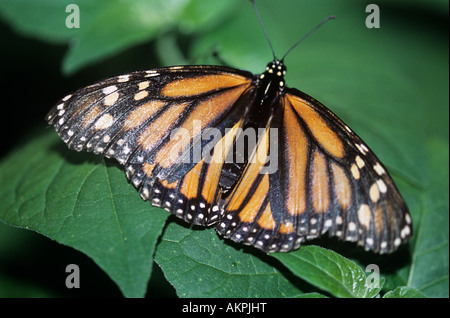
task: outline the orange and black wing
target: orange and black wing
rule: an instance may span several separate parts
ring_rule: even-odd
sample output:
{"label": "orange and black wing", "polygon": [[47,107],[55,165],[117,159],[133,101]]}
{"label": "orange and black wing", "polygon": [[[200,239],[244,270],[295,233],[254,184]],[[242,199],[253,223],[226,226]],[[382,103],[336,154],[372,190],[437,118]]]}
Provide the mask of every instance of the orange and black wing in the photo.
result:
{"label": "orange and black wing", "polygon": [[[364,142],[346,125],[335,115],[318,101],[295,89],[287,89],[278,98],[279,111],[275,112],[267,127],[265,136],[261,139],[253,154],[260,159],[248,164],[232,193],[226,199],[224,206],[224,214],[216,228],[223,235],[236,241],[255,246],[267,252],[288,251],[299,247],[302,241],[315,238],[327,232],[346,241],[355,241],[369,250],[381,253],[390,253],[412,236],[411,216],[399,192],[385,168]],[[278,160],[277,164],[279,168],[274,172],[267,169],[267,157]],[[279,154],[276,158],[270,155],[275,152]]]}
{"label": "orange and black wing", "polygon": [[233,143],[254,96],[253,74],[224,67],[208,66],[180,66],[137,72],[111,78],[79,90],[60,100],[47,116],[49,123],[55,126],[58,133],[71,149],[89,151],[117,159],[125,168],[127,177],[137,189],[144,200],[149,200],[153,205],[161,207],[193,224],[210,224],[217,221],[220,208],[218,204],[221,189],[219,182],[225,157]]}
{"label": "orange and black wing", "polygon": [[[254,246],[267,252],[288,251],[298,248],[301,242],[327,233],[345,240],[358,242],[367,249],[382,253],[391,252],[412,236],[411,218],[405,204],[394,183],[384,167],[364,142],[358,137],[335,115],[319,102],[297,90],[285,88],[283,78],[286,68],[276,59],[260,76],[226,67],[206,66],[190,66],[161,68],[114,77],[82,89],[62,99],[50,112],[47,118],[71,149],[89,151],[117,159],[125,168],[127,177],[137,189],[143,199],[172,213],[192,224],[214,225],[219,233],[233,240]],[[248,131],[259,132],[253,145],[244,142]]]}

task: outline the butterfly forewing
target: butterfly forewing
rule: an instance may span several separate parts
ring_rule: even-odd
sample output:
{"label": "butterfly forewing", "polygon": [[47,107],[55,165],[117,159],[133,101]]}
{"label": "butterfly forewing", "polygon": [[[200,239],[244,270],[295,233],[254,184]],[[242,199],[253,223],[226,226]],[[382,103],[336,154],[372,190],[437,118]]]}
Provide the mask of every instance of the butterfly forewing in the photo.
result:
{"label": "butterfly forewing", "polygon": [[201,138],[210,127],[219,127],[219,133],[224,132],[229,125],[236,125],[244,115],[250,94],[248,90],[253,75],[245,72],[231,73],[227,69],[210,66],[193,66],[164,68],[118,76],[87,87],[63,98],[49,113],[47,119],[56,129],[63,140],[74,150],[85,150],[115,158],[125,166],[127,177],[140,193],[143,199],[150,200],[153,205],[162,207],[191,223],[198,224],[210,224],[218,215],[217,201],[220,190],[218,184],[223,163],[219,150],[225,152],[234,139],[236,131],[211,141],[209,147],[215,149],[209,161],[202,157],[202,147],[208,142]]}
{"label": "butterfly forewing", "polygon": [[[254,246],[267,252],[297,249],[302,241],[317,237],[327,232],[344,240],[355,241],[366,248],[378,252],[391,252],[412,236],[412,224],[406,205],[385,168],[363,141],[335,115],[319,102],[299,91],[285,87],[283,78],[285,71],[284,65],[275,59],[261,76],[226,67],[208,66],[179,66],[132,73],[111,78],[79,90],[59,101],[49,113],[47,118],[70,149],[89,151],[117,159],[124,167],[128,178],[143,198],[192,224],[215,225],[219,233],[233,240]],[[255,144],[245,143],[250,129],[255,131]]]}

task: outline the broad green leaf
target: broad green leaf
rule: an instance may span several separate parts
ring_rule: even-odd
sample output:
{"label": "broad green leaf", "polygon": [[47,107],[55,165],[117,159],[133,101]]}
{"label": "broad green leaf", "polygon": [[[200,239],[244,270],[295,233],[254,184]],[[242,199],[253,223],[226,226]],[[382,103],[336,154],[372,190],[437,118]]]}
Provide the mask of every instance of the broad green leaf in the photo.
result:
{"label": "broad green leaf", "polygon": [[124,173],[115,166],[105,164],[104,159],[70,151],[60,144],[54,132],[48,131],[13,153],[0,163],[0,179],[10,181],[0,183],[0,196],[1,208],[0,217],[4,222],[38,232],[60,243],[78,249],[93,258],[119,286],[124,294],[131,297],[141,297],[145,295],[150,274],[154,248],[168,214],[158,209],[150,209],[149,204],[133,197],[139,197],[133,187],[127,183]]}
{"label": "broad green leaf", "polygon": [[429,175],[424,191],[421,192],[417,198],[418,204],[423,207],[416,224],[416,235],[413,241],[412,247],[412,261],[410,268],[405,268],[403,274],[406,281],[406,286],[414,288],[428,297],[448,297],[449,283],[449,235],[448,231],[449,217],[449,143],[441,139],[431,139],[425,146],[429,154],[427,162],[427,172]]}
{"label": "broad green leaf", "polygon": [[398,288],[385,294],[383,298],[424,298],[425,296],[419,291],[413,288],[403,287],[398,287]]}
{"label": "broad green leaf", "polygon": [[330,250],[324,249],[317,246],[303,246],[300,250],[289,253],[275,253],[271,255],[278,259],[294,273],[311,284],[337,297],[355,297],[362,298],[373,297],[377,295],[381,289],[383,280],[379,278],[377,286],[370,287],[365,273],[357,264]]}
{"label": "broad green leaf", "polygon": [[69,48],[63,64],[63,71],[69,75],[85,65],[94,63],[125,50],[133,46],[149,41],[159,34],[171,29],[179,29],[185,33],[191,33],[199,27],[206,25],[212,26],[218,23],[232,8],[235,1],[195,0],[100,0],[96,1],[82,0],[75,2],[79,14],[79,28],[72,28],[65,21],[71,21],[74,13],[69,6],[75,3],[71,0],[17,0],[13,1],[4,0],[0,1],[0,15],[6,20],[19,32],[48,42],[68,44]]}
{"label": "broad green leaf", "polygon": [[285,297],[293,297],[300,296],[304,293],[294,284],[295,280],[279,270],[274,263],[267,263],[271,260],[262,253],[256,255],[238,250],[234,247],[224,243],[217,235],[213,229],[193,230],[172,222],[166,229],[156,252],[155,260],[161,268],[169,282],[176,288],[179,297]]}

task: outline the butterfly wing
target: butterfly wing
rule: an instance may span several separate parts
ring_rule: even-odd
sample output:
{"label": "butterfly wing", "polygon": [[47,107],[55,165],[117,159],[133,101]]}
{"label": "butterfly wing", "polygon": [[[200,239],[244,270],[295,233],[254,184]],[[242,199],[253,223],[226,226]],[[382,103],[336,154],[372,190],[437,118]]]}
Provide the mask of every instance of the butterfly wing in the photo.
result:
{"label": "butterfly wing", "polygon": [[[383,253],[392,251],[412,236],[411,219],[406,206],[395,185],[384,167],[361,139],[335,115],[319,102],[297,90],[287,88],[270,102],[274,110],[259,119],[261,100],[269,86],[260,85],[251,73],[228,68],[211,66],[183,66],[137,72],[108,79],[87,87],[63,98],[49,113],[47,118],[71,149],[89,151],[117,159],[125,168],[128,179],[138,190],[143,199],[163,208],[192,224],[208,225],[216,223],[216,230],[226,237],[254,246],[267,252],[289,251],[298,247],[302,241],[317,237],[327,232],[342,239],[356,242],[368,249]],[[249,157],[245,164],[235,165],[226,162],[244,128],[249,125],[262,131],[254,147],[246,147]],[[236,155],[242,157],[247,155],[238,151]]]}
{"label": "butterfly wing", "polygon": [[[218,218],[219,210],[217,203],[220,193],[219,179],[225,156],[237,133],[252,97],[252,74],[224,67],[206,66],[184,66],[156,69],[114,77],[82,89],[61,99],[46,117],[49,123],[54,125],[58,133],[70,148],[78,151],[85,150],[117,159],[125,168],[128,179],[138,190],[142,198],[173,213],[193,224],[209,224]],[[200,152],[207,147],[212,150],[208,153]],[[235,128],[227,131],[228,126]]]}
{"label": "butterfly wing", "polygon": [[[318,101],[295,89],[287,89],[277,102],[281,111],[275,113],[269,125],[272,129],[267,129],[267,136],[260,141],[254,153],[259,154],[260,162],[249,163],[232,194],[226,200],[223,218],[216,228],[220,233],[236,241],[255,246],[267,252],[288,251],[299,247],[301,241],[315,238],[327,232],[346,241],[355,241],[369,250],[382,253],[390,253],[412,236],[411,216],[399,192],[385,168],[364,142],[346,125],[335,115]],[[278,169],[274,172],[264,172],[266,157],[273,152],[278,153]],[[276,144],[269,142],[270,138],[277,139]],[[278,131],[276,137],[271,131]]]}

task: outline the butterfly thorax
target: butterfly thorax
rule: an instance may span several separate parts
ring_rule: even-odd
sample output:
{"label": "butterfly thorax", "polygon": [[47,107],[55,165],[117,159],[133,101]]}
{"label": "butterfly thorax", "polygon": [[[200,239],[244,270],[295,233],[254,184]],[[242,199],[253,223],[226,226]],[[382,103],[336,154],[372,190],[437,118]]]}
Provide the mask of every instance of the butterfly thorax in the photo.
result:
{"label": "butterfly thorax", "polygon": [[273,106],[278,103],[273,103],[273,101],[278,100],[279,96],[283,91],[285,87],[284,76],[286,73],[286,68],[282,62],[276,59],[273,60],[273,61],[267,64],[265,72],[261,74],[257,77],[257,81],[256,85],[257,89],[257,95],[256,99],[259,106],[255,110],[259,113],[254,116],[258,118],[270,116],[274,112]]}
{"label": "butterfly thorax", "polygon": [[284,81],[284,76],[286,72],[286,68],[282,62],[276,59],[273,60],[273,61],[267,64],[265,72],[259,75],[255,75],[254,79],[253,98],[252,97],[253,102],[249,103],[248,108],[248,114],[246,117],[246,126],[249,126],[255,129],[262,128],[266,128],[269,120],[277,109],[279,98],[283,91],[285,86]]}
{"label": "butterfly thorax", "polygon": [[275,58],[273,61],[267,64],[265,72],[259,76],[260,81],[260,87],[265,87],[264,92],[264,98],[270,98],[274,91],[279,92],[283,91],[285,86],[284,77],[286,73],[286,68],[282,61],[280,61]]}

